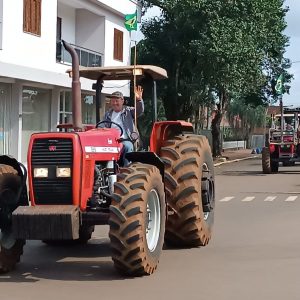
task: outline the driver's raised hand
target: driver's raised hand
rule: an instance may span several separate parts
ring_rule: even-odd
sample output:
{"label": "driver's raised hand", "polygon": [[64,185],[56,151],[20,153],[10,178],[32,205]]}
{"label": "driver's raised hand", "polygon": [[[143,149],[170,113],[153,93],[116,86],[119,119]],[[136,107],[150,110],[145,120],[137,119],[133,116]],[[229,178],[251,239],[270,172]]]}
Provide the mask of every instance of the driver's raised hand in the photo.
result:
{"label": "driver's raised hand", "polygon": [[143,96],[143,88],[140,86],[136,86],[135,89],[136,100],[139,101],[141,101]]}

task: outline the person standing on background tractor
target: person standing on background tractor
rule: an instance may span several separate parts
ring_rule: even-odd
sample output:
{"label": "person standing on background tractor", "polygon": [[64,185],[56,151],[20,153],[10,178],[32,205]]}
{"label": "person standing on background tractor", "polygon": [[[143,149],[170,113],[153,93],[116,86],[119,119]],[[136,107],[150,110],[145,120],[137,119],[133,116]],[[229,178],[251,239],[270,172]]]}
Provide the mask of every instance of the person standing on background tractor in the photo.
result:
{"label": "person standing on background tractor", "polygon": [[[113,122],[119,125],[123,129],[122,142],[124,146],[123,154],[123,158],[124,166],[128,166],[129,162],[125,157],[125,154],[134,151],[134,140],[132,140],[132,133],[136,133],[139,131],[135,127],[135,108],[128,106],[124,105],[124,98],[122,92],[117,91],[108,96],[110,99],[110,104],[111,108],[107,111],[104,117],[104,121]],[[135,87],[136,102],[136,117],[140,116],[144,111],[144,103],[142,98],[143,94],[143,88],[140,86]],[[111,124],[106,124],[107,127],[118,128],[118,126]]]}

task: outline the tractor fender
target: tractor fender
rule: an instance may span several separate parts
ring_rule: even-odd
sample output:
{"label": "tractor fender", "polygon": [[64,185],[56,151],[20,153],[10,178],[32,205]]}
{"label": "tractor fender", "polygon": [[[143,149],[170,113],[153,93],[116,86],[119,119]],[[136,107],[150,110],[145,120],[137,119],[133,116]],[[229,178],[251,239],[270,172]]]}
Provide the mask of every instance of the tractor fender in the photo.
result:
{"label": "tractor fender", "polygon": [[158,122],[154,123],[151,134],[150,141],[150,151],[154,152],[158,154],[159,154],[161,146],[165,140],[168,140],[177,135],[183,134],[186,133],[193,133],[194,131],[193,126],[191,123],[184,121],[161,121],[163,122]]}
{"label": "tractor fender", "polygon": [[162,160],[153,152],[142,151],[140,152],[130,152],[125,154],[126,159],[127,159],[132,162],[138,162],[147,164],[155,166],[158,168],[161,174],[162,178],[164,178],[164,164]]}
{"label": "tractor fender", "polygon": [[6,155],[0,155],[0,164],[8,165],[14,168],[18,173],[22,180],[22,184],[20,190],[18,194],[19,201],[19,205],[25,206],[29,205],[27,189],[26,180],[27,182],[27,171],[24,165],[16,160],[16,159],[10,156]]}

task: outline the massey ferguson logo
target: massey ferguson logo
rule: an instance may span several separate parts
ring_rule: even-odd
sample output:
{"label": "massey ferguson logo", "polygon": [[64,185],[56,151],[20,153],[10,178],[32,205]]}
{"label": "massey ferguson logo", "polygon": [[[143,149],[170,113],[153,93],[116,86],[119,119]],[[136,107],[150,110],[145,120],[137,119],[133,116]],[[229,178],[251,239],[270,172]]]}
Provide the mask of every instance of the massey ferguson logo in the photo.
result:
{"label": "massey ferguson logo", "polygon": [[53,152],[56,151],[56,146],[51,145],[50,147],[49,145],[49,151]]}

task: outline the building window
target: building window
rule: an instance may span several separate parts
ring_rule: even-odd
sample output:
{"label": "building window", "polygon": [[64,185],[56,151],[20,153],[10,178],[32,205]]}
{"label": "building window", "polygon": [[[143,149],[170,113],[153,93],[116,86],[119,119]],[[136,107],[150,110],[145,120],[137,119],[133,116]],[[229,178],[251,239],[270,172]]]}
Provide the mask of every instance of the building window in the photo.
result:
{"label": "building window", "polygon": [[[95,96],[91,94],[87,94],[83,93],[81,97],[82,109],[82,120],[83,124],[95,124],[96,122],[96,109]],[[63,91],[60,95],[60,100],[59,123],[62,124],[72,124],[73,120],[72,119],[72,96],[71,92],[67,91]]]}
{"label": "building window", "polygon": [[119,30],[115,29],[114,30],[114,60],[123,61],[123,32]]}
{"label": "building window", "polygon": [[33,87],[23,87],[22,104],[22,156],[21,161],[26,162],[27,151],[31,135],[36,132],[46,132],[50,130],[50,122],[51,100],[51,90],[42,89]]}
{"label": "building window", "polygon": [[41,34],[41,1],[43,0],[24,0],[23,15],[23,31],[25,32],[34,34],[40,36]]}
{"label": "building window", "polygon": [[11,136],[12,123],[11,122],[12,106],[11,89],[11,85],[2,83],[0,83],[0,155],[6,155],[10,154]]}
{"label": "building window", "polygon": [[96,107],[95,96],[90,94],[82,94],[82,120],[84,124],[96,124]]}
{"label": "building window", "polygon": [[59,123],[62,124],[72,124],[72,103],[71,92],[70,92],[65,91],[60,93],[60,102],[59,119]]}
{"label": "building window", "polygon": [[0,48],[2,51],[2,43],[3,27],[3,0],[0,0]]}
{"label": "building window", "polygon": [[62,37],[62,18],[58,17],[57,18],[56,35],[56,61],[59,62],[62,60],[62,41],[61,43]]}

